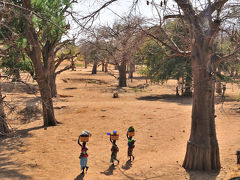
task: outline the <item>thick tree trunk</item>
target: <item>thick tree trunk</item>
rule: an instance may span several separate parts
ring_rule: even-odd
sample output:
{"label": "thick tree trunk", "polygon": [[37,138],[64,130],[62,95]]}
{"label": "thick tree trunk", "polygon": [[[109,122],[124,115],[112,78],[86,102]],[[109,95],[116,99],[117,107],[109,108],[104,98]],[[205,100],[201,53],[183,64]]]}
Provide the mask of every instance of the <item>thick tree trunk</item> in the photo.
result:
{"label": "thick tree trunk", "polygon": [[108,72],[108,64],[109,63],[105,62],[104,67],[104,72]]}
{"label": "thick tree trunk", "polygon": [[104,72],[104,64],[106,63],[102,62],[102,72]]}
{"label": "thick tree trunk", "polygon": [[10,130],[6,122],[6,117],[4,109],[3,100],[2,94],[1,91],[1,85],[2,85],[0,81],[0,136],[8,134],[10,131]]}
{"label": "thick tree trunk", "polygon": [[133,74],[135,71],[135,61],[134,63],[132,59],[129,64],[129,71],[128,69],[129,74],[128,78],[131,79],[133,78]]}
{"label": "thick tree trunk", "polygon": [[199,45],[195,44],[192,49],[192,68],[194,84],[194,90],[192,110],[192,120],[191,133],[190,138],[187,144],[187,149],[184,162],[183,163],[183,167],[188,170],[220,170],[221,166],[220,164],[219,149],[216,135],[215,126],[215,112],[214,103],[215,81],[215,67],[211,61],[209,49],[208,45]]}
{"label": "thick tree trunk", "polygon": [[126,67],[126,63],[124,60],[119,67],[119,87],[126,87],[127,86],[127,82],[126,73],[127,75]]}
{"label": "thick tree trunk", "polygon": [[51,93],[52,97],[56,97],[57,95],[56,79],[56,76],[54,72],[51,74],[50,75],[50,81],[49,79],[50,83]]}
{"label": "thick tree trunk", "polygon": [[86,61],[85,59],[84,64],[85,69],[87,69],[88,65],[87,59]]}
{"label": "thick tree trunk", "polygon": [[41,96],[43,112],[44,126],[44,127],[51,126],[55,126],[57,124],[54,113],[52,97],[51,92],[51,90],[49,86],[48,79],[43,77],[39,78],[37,80],[39,87]]}
{"label": "thick tree trunk", "polygon": [[97,62],[94,61],[94,63],[92,69],[92,74],[97,74]]}

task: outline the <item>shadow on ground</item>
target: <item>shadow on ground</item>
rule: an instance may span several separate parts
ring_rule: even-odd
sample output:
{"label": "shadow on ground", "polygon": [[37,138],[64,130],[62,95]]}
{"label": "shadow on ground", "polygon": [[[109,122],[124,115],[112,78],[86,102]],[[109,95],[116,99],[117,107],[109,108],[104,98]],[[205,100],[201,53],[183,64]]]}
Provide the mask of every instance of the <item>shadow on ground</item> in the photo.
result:
{"label": "shadow on ground", "polygon": [[122,164],[122,169],[127,170],[131,168],[132,166],[132,162],[133,161],[130,160],[126,161],[126,162],[123,166]]}
{"label": "shadow on ground", "polygon": [[12,179],[25,180],[29,180],[33,179],[29,176],[28,176],[23,173],[23,166],[28,166],[26,167],[34,168],[38,166],[36,163],[24,164],[24,165],[16,160],[15,158],[15,154],[18,153],[24,154],[26,151],[25,147],[24,149],[24,144],[22,140],[23,138],[32,136],[30,132],[34,130],[37,130],[43,128],[43,126],[37,126],[39,127],[35,127],[21,130],[17,130],[13,133],[11,134],[7,137],[0,137],[0,179]]}
{"label": "shadow on ground", "polygon": [[137,100],[150,101],[160,101],[167,102],[178,103],[182,105],[191,105],[192,103],[192,98],[190,97],[177,96],[174,94],[165,94],[161,95],[156,95],[144,96],[136,98]]}
{"label": "shadow on ground", "polygon": [[191,171],[187,172],[189,175],[189,179],[192,180],[216,180],[217,177],[219,173],[217,172],[212,172],[206,173],[195,171]]}
{"label": "shadow on ground", "polygon": [[[0,140],[0,179],[15,179],[24,180],[33,179],[29,176],[25,175],[22,171],[23,164],[20,163],[14,158],[16,153],[21,153],[23,154],[27,151],[24,149],[24,145],[22,139],[24,137],[31,136],[28,131],[32,131],[34,128],[32,129],[27,129],[19,131],[17,131],[13,134],[8,137],[1,137]],[[24,164],[24,166],[33,167],[33,168],[37,166],[37,164]]]}
{"label": "shadow on ground", "polygon": [[103,174],[104,174],[108,176],[113,175],[113,172],[116,168],[117,167],[113,164],[111,164],[108,169],[103,172],[100,173]]}
{"label": "shadow on ground", "polygon": [[33,121],[38,120],[41,118],[41,113],[43,112],[39,109],[40,107],[40,98],[30,98],[29,100],[25,101],[26,104],[24,109],[23,109],[19,111],[18,110],[18,114],[24,116],[20,118],[22,119],[20,120],[22,124],[25,124]]}
{"label": "shadow on ground", "polygon": [[38,91],[38,87],[37,85],[29,84],[25,84],[21,82],[2,82],[2,90],[3,92],[12,93],[21,93],[34,94]]}
{"label": "shadow on ground", "polygon": [[[72,79],[68,78],[67,79],[63,79],[64,82],[66,83],[70,82],[68,83],[73,82],[81,83],[92,84],[96,84],[100,85],[104,84],[108,84],[107,82],[102,80],[91,78],[70,78]],[[65,89],[66,91],[66,88]]]}
{"label": "shadow on ground", "polygon": [[84,173],[80,173],[74,180],[83,180],[85,175]]}

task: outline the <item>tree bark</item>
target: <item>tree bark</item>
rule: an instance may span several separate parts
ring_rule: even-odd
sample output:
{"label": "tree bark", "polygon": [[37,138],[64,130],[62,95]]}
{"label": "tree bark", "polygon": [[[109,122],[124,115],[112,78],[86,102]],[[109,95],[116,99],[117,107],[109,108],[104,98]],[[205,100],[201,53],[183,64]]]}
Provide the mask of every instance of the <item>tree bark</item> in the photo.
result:
{"label": "tree bark", "polygon": [[92,70],[92,74],[97,74],[97,62],[95,60],[93,66]]}
{"label": "tree bark", "polygon": [[0,81],[0,136],[3,135],[5,135],[9,133],[10,131],[10,130],[7,124],[6,119],[6,115],[4,110],[3,99],[1,91],[1,87],[2,83]]}
{"label": "tree bark", "polygon": [[119,87],[127,87],[127,82],[126,73],[127,75],[126,66],[126,62],[127,61],[123,60],[119,67]]}
{"label": "tree bark", "polygon": [[191,133],[190,138],[187,144],[187,149],[184,162],[183,163],[183,167],[188,170],[220,170],[221,166],[220,164],[219,149],[216,135],[215,126],[215,114],[214,99],[216,71],[215,70],[214,64],[211,59],[208,45],[204,45],[200,43],[192,45],[192,68],[193,76],[194,90],[192,110],[192,120]]}
{"label": "tree bark", "polygon": [[71,67],[72,71],[75,71],[76,66],[75,65],[74,58],[71,58]]}
{"label": "tree bark", "polygon": [[105,62],[104,67],[104,72],[108,72],[108,64],[109,63]]}
{"label": "tree bark", "polygon": [[104,72],[104,64],[106,63],[102,62],[102,72]]}
{"label": "tree bark", "polygon": [[84,64],[85,69],[87,69],[88,65],[87,59],[86,61],[85,59]]}
{"label": "tree bark", "polygon": [[56,81],[56,77],[55,72],[54,72],[50,74],[50,81],[49,79],[50,83],[51,93],[52,97],[56,97],[57,95],[57,90]]}

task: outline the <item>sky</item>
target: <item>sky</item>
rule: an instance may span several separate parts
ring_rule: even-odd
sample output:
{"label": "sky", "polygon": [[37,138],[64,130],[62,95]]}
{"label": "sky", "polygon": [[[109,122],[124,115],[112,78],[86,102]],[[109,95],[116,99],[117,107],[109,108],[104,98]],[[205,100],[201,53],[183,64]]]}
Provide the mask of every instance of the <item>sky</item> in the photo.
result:
{"label": "sky", "polygon": [[[131,8],[133,1],[134,0],[120,0],[118,1],[113,3],[106,8],[103,9],[98,17],[95,21],[94,24],[104,24],[104,25],[113,23],[115,19],[120,17],[128,15],[131,9]],[[88,14],[96,9],[102,5],[97,1],[91,0],[87,0],[89,1],[84,1],[84,3],[77,3],[79,4],[74,7],[74,10],[78,11],[81,14]],[[153,16],[154,11],[152,10],[152,6],[148,6],[146,3],[146,0],[140,0],[136,8],[137,13],[140,14],[140,13],[144,16],[149,17],[147,18],[152,18]]]}
{"label": "sky", "polygon": [[[116,19],[128,15],[131,9],[134,0],[118,0],[107,7],[101,10],[100,14],[97,19],[94,20],[93,26],[102,25],[111,25],[114,21]],[[80,16],[85,16],[89,14],[103,5],[104,1],[105,2],[109,0],[78,0],[78,3],[73,6],[74,11],[76,11]],[[136,13],[147,18],[158,18],[158,16],[157,12],[154,7],[150,4],[151,5],[147,5],[146,0],[138,0],[138,4],[136,7]],[[166,0],[167,4],[167,8],[164,5],[161,9],[161,14],[165,12],[166,15],[167,14],[179,14],[179,12],[177,6],[174,2],[174,0]],[[208,0],[192,0],[193,6],[198,7],[199,11],[206,7]],[[68,34],[73,34],[79,31],[79,26],[75,24],[71,21],[71,30]],[[159,4],[159,3],[164,0],[149,0],[150,2],[154,2]],[[229,0],[229,2],[239,3],[240,0]],[[163,7],[167,9],[164,11]],[[215,0],[211,0],[212,3]]]}

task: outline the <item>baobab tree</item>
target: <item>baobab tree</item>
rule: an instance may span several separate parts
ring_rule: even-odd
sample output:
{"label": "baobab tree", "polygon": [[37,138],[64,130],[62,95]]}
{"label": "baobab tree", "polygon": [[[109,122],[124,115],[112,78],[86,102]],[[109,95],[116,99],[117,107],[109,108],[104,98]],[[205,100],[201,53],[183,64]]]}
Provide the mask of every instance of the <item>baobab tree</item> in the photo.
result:
{"label": "baobab tree", "polygon": [[216,68],[218,63],[230,56],[234,55],[239,50],[239,43],[234,49],[231,54],[216,60],[213,56],[213,45],[221,27],[221,23],[225,20],[221,14],[224,10],[224,6],[227,2],[227,0],[221,0],[209,1],[200,8],[194,7],[194,5],[200,5],[196,2],[195,4],[188,0],[174,0],[179,10],[179,14],[172,14],[164,15],[164,19],[173,18],[180,18],[187,24],[190,35],[190,50],[181,50],[176,44],[168,35],[162,26],[159,27],[161,31],[165,34],[168,39],[168,44],[165,44],[176,53],[183,56],[189,56],[191,59],[193,79],[193,86],[194,92],[192,110],[192,122],[190,139],[187,143],[187,149],[183,165],[184,168],[190,170],[220,170],[221,167],[220,162],[218,142],[216,137],[214,97],[216,76]]}
{"label": "baobab tree", "polygon": [[[164,0],[157,4],[153,1],[147,1],[146,5],[152,4],[155,8],[160,19],[159,31],[161,31],[168,41],[161,41],[160,39],[161,44],[167,47],[179,55],[190,57],[192,66],[193,86],[194,91],[193,96],[191,132],[190,137],[187,143],[187,148],[185,158],[183,163],[183,167],[188,170],[215,170],[219,171],[221,167],[220,163],[219,148],[216,134],[215,121],[215,109],[214,98],[216,75],[216,67],[220,62],[228,59],[236,54],[239,50],[239,42],[234,43],[230,52],[217,59],[213,58],[213,44],[219,32],[223,30],[226,26],[221,26],[225,20],[229,19],[233,13],[232,6],[239,6],[239,2],[232,0],[210,0],[202,2],[203,1],[175,0],[170,1]],[[181,50],[167,33],[164,28],[165,20],[170,18],[179,18],[187,25],[190,35],[190,44],[189,49]],[[116,2],[118,0],[109,0],[103,4],[100,8],[85,18],[95,17],[101,9],[112,3]],[[233,31],[235,30],[229,26],[228,27]],[[136,4],[137,0],[133,2]]]}

